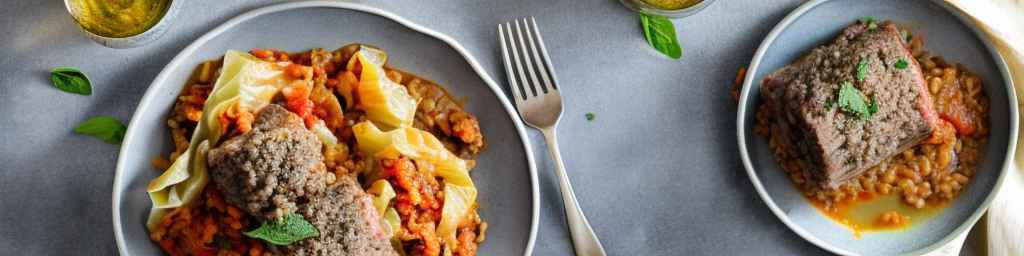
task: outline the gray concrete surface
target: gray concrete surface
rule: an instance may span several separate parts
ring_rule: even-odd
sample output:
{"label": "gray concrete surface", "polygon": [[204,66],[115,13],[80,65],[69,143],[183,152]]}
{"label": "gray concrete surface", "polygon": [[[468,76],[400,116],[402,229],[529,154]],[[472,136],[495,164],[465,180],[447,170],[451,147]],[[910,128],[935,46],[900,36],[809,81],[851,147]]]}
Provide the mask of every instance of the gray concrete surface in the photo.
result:
{"label": "gray concrete surface", "polygon": [[[735,139],[735,108],[727,93],[738,67],[748,64],[757,46],[773,25],[801,2],[796,0],[756,1],[720,0],[697,15],[675,22],[685,55],[679,60],[665,59],[645,45],[637,17],[615,0],[431,1],[391,0],[364,3],[391,11],[459,40],[495,78],[504,78],[497,53],[496,24],[518,17],[536,16],[561,80],[566,107],[560,131],[561,148],[580,202],[611,255],[801,255],[825,253],[796,236],[772,215],[755,193],[741,166]],[[111,185],[118,147],[71,132],[75,125],[93,115],[114,115],[127,123],[146,88],[159,71],[180,49],[219,23],[245,11],[275,1],[188,1],[169,33],[156,42],[140,48],[121,50],[104,48],[81,35],[60,0],[41,1],[6,1],[0,8],[0,207],[0,255],[116,255],[110,212]],[[554,173],[540,135],[532,130],[542,195],[540,225],[535,255],[568,255],[572,253]],[[76,66],[88,74],[95,88],[92,96],[69,95],[51,87],[47,70],[56,66]],[[588,122],[583,115],[593,111],[597,119]]]}

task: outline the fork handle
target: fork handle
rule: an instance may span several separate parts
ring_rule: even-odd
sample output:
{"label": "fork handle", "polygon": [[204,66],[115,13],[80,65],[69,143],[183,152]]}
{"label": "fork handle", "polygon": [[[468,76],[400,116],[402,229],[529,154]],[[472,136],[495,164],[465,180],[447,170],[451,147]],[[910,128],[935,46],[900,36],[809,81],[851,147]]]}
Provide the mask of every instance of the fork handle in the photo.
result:
{"label": "fork handle", "polygon": [[556,134],[554,126],[540,130],[545,138],[552,158],[556,165],[556,175],[559,181],[561,194],[563,200],[566,217],[575,252],[579,256],[605,256],[606,254],[603,247],[578,204],[564,166],[558,147]]}

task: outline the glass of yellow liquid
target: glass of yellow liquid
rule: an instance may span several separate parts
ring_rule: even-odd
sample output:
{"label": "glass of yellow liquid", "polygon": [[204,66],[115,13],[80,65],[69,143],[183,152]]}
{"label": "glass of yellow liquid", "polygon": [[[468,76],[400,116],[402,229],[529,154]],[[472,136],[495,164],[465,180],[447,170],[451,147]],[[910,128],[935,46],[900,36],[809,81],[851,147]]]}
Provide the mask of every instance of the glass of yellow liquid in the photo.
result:
{"label": "glass of yellow liquid", "polygon": [[692,15],[698,12],[711,4],[715,0],[620,0],[623,4],[632,10],[646,14],[653,15],[662,16],[670,18],[680,18]]}
{"label": "glass of yellow liquid", "polygon": [[170,25],[172,19],[177,13],[178,6],[181,1],[169,0],[65,0],[65,5],[68,11],[85,34],[91,39],[105,46],[113,48],[126,48],[137,47],[153,41],[163,35]]}

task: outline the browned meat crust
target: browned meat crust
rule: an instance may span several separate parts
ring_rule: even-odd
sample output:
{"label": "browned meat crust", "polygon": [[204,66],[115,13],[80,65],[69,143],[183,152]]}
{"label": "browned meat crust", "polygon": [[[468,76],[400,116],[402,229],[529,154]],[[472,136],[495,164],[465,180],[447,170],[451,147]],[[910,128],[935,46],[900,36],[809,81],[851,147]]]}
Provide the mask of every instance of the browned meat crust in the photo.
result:
{"label": "browned meat crust", "polygon": [[366,194],[353,178],[349,176],[341,176],[326,192],[321,198],[315,199],[306,204],[301,206],[298,212],[319,229],[320,236],[306,239],[284,248],[287,255],[304,255],[373,256],[398,255],[392,246],[382,227],[382,219],[373,207],[370,197]]}
{"label": "browned meat crust", "polygon": [[[766,76],[762,82],[761,96],[770,107],[772,119],[771,132],[777,134],[782,143],[790,144],[803,161],[801,168],[807,176],[826,187],[835,187],[844,181],[854,177],[883,160],[916,144],[929,136],[937,124],[937,117],[932,106],[920,66],[907,48],[897,27],[889,23],[880,24],[876,29],[869,29],[868,24],[858,23],[847,28],[831,43],[814,49],[793,63]],[[877,101],[879,111],[867,120],[843,113],[837,106],[827,107],[829,102],[835,102],[840,85],[849,81],[868,98]],[[862,60],[867,62],[867,75],[863,81],[856,80],[858,65]],[[905,69],[895,68],[900,59],[908,63]]]}
{"label": "browned meat crust", "polygon": [[306,129],[298,116],[277,105],[269,105],[261,110],[257,115],[253,129],[247,133],[227,140],[220,146],[209,151],[208,160],[210,177],[223,193],[226,200],[254,216],[265,219],[275,219],[293,211],[297,208],[296,204],[303,202],[323,192],[331,174],[325,171],[321,149],[322,145],[313,133]]}

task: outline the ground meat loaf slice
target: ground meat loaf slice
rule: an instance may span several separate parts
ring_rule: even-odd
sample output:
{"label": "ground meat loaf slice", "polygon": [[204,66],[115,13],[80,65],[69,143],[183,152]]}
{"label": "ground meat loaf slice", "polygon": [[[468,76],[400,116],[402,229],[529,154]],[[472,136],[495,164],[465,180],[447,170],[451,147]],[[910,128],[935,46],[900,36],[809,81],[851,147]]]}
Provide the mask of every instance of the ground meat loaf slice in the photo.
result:
{"label": "ground meat loaf slice", "polygon": [[298,213],[302,215],[319,230],[319,236],[303,240],[282,249],[288,255],[295,255],[384,256],[398,255],[389,240],[383,229],[382,219],[374,207],[370,198],[353,178],[348,176],[341,176],[327,191],[323,197],[315,199],[301,206]]}
{"label": "ground meat loaf slice", "polygon": [[298,203],[306,201],[322,193],[333,174],[327,173],[323,163],[322,144],[313,133],[306,129],[299,117],[280,106],[271,104],[257,113],[253,129],[247,133],[224,141],[219,147],[210,150],[208,156],[209,171],[214,182],[223,193],[226,200],[242,209],[251,215],[264,219],[275,219],[294,211]]}
{"label": "ground meat loaf slice", "polygon": [[[826,187],[836,187],[882,161],[916,144],[927,137],[936,126],[937,120],[920,67],[906,46],[898,28],[890,23],[871,25],[860,22],[847,28],[831,43],[814,49],[798,60],[766,76],[762,82],[761,94],[770,111],[771,132],[779,141],[795,151],[786,154],[795,154],[801,160],[799,164],[806,177]],[[830,104],[835,102],[841,83],[850,82],[869,99],[874,99],[878,105],[878,111],[870,119],[864,120],[855,115],[851,115]],[[863,61],[868,65],[863,82],[857,78],[858,66]],[[906,62],[906,68],[897,68],[897,62]]]}

